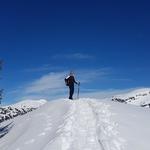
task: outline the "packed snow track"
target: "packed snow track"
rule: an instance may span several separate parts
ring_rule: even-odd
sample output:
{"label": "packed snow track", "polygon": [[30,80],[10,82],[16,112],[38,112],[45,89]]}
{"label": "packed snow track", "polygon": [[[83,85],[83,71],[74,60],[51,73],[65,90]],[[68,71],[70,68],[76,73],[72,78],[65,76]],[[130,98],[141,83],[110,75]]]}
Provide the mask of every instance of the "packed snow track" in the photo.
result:
{"label": "packed snow track", "polygon": [[12,128],[7,135],[0,139],[0,149],[3,150],[123,150],[124,141],[119,135],[118,137],[118,132],[116,127],[117,125],[111,118],[113,114],[110,112],[108,104],[94,100],[88,99],[81,99],[74,101],[66,100],[62,100],[49,102],[37,110],[24,116],[19,117],[14,120],[13,124],[15,124]]}

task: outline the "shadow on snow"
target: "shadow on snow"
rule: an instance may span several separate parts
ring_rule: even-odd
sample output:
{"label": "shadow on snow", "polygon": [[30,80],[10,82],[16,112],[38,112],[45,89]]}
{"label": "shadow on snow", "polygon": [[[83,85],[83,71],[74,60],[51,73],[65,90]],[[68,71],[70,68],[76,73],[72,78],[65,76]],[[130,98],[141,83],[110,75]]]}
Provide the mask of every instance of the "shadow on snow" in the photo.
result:
{"label": "shadow on snow", "polygon": [[1,138],[7,134],[11,129],[13,126],[12,122],[8,124],[7,125],[0,127],[0,138]]}

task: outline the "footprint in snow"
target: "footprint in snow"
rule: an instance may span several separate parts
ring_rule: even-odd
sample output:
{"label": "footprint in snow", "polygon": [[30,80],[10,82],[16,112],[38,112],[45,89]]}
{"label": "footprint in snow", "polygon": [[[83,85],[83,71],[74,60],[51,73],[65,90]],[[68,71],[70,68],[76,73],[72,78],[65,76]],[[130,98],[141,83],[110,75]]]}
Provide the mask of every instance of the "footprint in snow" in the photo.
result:
{"label": "footprint in snow", "polygon": [[43,130],[45,131],[50,131],[51,129],[51,127],[48,127]]}
{"label": "footprint in snow", "polygon": [[51,126],[53,124],[49,122],[49,124],[48,122],[46,126]]}
{"label": "footprint in snow", "polygon": [[44,132],[41,133],[37,136],[43,136],[47,134]]}
{"label": "footprint in snow", "polygon": [[31,144],[35,142],[35,139],[31,139],[31,140],[25,142],[26,145]]}

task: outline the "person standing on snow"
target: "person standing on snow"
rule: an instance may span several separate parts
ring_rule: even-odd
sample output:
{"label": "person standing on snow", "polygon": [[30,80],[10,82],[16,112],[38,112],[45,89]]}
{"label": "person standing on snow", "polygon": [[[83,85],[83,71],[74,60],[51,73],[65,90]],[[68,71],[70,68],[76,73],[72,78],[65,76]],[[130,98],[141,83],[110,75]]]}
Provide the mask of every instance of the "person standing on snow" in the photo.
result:
{"label": "person standing on snow", "polygon": [[76,82],[74,76],[73,72],[70,72],[69,76],[65,78],[66,87],[67,85],[69,88],[69,99],[73,100],[74,88],[74,83],[78,84],[79,86],[80,82]]}

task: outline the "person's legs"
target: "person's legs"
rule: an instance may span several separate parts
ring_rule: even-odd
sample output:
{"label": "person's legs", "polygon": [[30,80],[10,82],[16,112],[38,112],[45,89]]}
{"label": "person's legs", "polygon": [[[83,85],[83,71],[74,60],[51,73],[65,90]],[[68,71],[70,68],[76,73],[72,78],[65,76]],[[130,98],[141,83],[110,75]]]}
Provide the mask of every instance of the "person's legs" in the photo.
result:
{"label": "person's legs", "polygon": [[69,91],[70,89],[69,94],[69,99],[73,99],[74,90],[74,86],[72,85],[70,86],[69,87]]}

